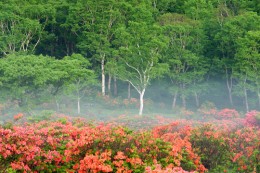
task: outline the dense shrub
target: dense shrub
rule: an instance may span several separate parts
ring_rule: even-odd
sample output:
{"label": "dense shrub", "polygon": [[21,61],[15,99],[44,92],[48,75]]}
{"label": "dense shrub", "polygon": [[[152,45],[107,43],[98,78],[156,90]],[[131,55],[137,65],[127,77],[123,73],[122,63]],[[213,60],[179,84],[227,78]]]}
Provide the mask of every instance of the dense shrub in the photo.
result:
{"label": "dense shrub", "polygon": [[234,118],[238,118],[239,117],[239,113],[234,109],[230,109],[226,108],[221,110],[217,113],[217,118],[226,119]]}
{"label": "dense shrub", "polygon": [[[136,119],[133,123],[140,123],[138,126],[143,124],[146,129],[131,130],[116,123],[110,124],[94,124],[89,122],[82,118],[74,118],[62,115],[53,115],[53,121],[48,120],[34,119],[37,121],[32,121],[22,114],[15,115],[13,121],[0,127],[0,171],[5,172],[77,172],[81,173],[86,172],[139,172],[156,173],[177,172],[181,173],[192,172],[206,172],[207,168],[211,172],[226,172],[235,173],[250,172],[254,173],[259,172],[260,149],[260,131],[256,124],[255,118],[259,113],[254,111],[248,113],[244,119],[234,116],[212,120],[211,123],[189,120],[183,120],[173,121],[169,118],[165,118],[159,115],[154,118],[143,117],[142,119]],[[153,126],[152,130],[147,130],[148,126]],[[45,119],[44,115],[39,118]],[[26,123],[26,119],[31,121]]]}
{"label": "dense shrub", "polygon": [[[187,157],[183,158],[181,149],[186,147],[185,139],[176,136],[176,141],[183,142],[182,147],[174,145],[167,140],[162,140],[159,136],[155,136],[151,133],[146,131],[142,132],[134,132],[121,127],[114,127],[110,125],[101,124],[97,126],[86,124],[83,125],[78,122],[73,123],[69,122],[56,122],[42,121],[38,123],[25,124],[21,126],[14,125],[11,129],[0,128],[0,169],[6,171],[15,170],[25,172],[39,172],[44,170],[44,172],[84,172],[88,171],[95,172],[118,172],[122,171],[131,172],[144,172],[145,170],[156,169],[180,169],[181,164],[185,158],[185,163],[193,161]],[[185,151],[189,153],[190,148]],[[193,169],[197,169],[196,164]]]}
{"label": "dense shrub", "polygon": [[245,125],[248,126],[255,126],[260,128],[260,112],[254,110],[252,111],[251,111],[246,114],[245,121]]}
{"label": "dense shrub", "polygon": [[253,127],[249,127],[233,129],[228,129],[224,126],[214,126],[211,124],[206,124],[201,126],[194,129],[191,138],[192,146],[194,150],[201,158],[202,163],[205,167],[213,172],[228,172],[232,173],[245,172],[257,172],[260,168],[259,169],[260,151],[260,139],[259,141],[260,131]]}
{"label": "dense shrub", "polygon": [[208,124],[207,124],[194,129],[191,138],[191,142],[194,149],[201,157],[202,164],[208,169],[211,170],[220,171],[223,166],[225,167],[231,156],[231,155],[228,144],[225,143],[225,138],[224,138],[222,133],[218,131],[216,131],[212,125]]}

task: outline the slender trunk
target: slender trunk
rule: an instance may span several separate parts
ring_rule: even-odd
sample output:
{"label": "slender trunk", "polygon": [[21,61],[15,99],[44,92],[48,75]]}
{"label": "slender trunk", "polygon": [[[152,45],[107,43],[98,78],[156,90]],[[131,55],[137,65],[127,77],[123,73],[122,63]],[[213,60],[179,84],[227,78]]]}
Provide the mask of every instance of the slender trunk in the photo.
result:
{"label": "slender trunk", "polygon": [[229,78],[227,67],[226,69],[226,82],[228,90],[229,100],[232,107],[233,107],[233,99],[232,94],[233,80],[231,76]]}
{"label": "slender trunk", "polygon": [[130,101],[131,97],[131,85],[132,84],[128,83],[128,98]]}
{"label": "slender trunk", "polygon": [[108,94],[111,95],[111,81],[112,77],[110,73],[109,72],[108,85]]}
{"label": "slender trunk", "polygon": [[117,79],[114,75],[114,96],[117,96]]}
{"label": "slender trunk", "polygon": [[186,97],[184,93],[185,88],[185,84],[182,84],[182,97],[181,95],[182,99],[182,104],[183,108],[186,108]]}
{"label": "slender trunk", "polygon": [[196,91],[194,94],[195,96],[196,105],[198,108],[200,103],[199,102],[199,97]]}
{"label": "slender trunk", "polygon": [[178,92],[179,91],[175,91],[173,98],[172,107],[172,109],[175,109],[176,105],[177,98]]}
{"label": "slender trunk", "polygon": [[101,73],[102,77],[102,95],[105,96],[105,55],[102,55],[101,66],[101,72],[102,74]]}
{"label": "slender trunk", "polygon": [[260,89],[259,87],[257,91],[258,99],[258,104],[259,106],[258,107],[260,108]]}
{"label": "slender trunk", "polygon": [[[229,87],[229,85],[227,84],[228,88],[229,101],[230,101],[231,106],[233,106],[233,97],[232,97],[232,89]],[[227,82],[228,83],[228,82]]]}
{"label": "slender trunk", "polygon": [[245,101],[246,111],[249,112],[249,106],[248,101],[247,90],[244,85],[244,93]]}
{"label": "slender trunk", "polygon": [[57,111],[58,113],[60,110],[60,105],[57,98],[55,96],[55,100]]}
{"label": "slender trunk", "polygon": [[142,115],[143,113],[144,102],[143,97],[144,97],[145,89],[144,89],[139,93],[140,95],[140,102],[139,115]]}
{"label": "slender trunk", "polygon": [[186,108],[186,99],[184,94],[182,94],[182,104],[183,108]]}
{"label": "slender trunk", "polygon": [[249,107],[248,100],[247,89],[246,89],[247,75],[244,80],[244,86],[243,84],[244,93],[245,101],[246,111],[249,112]]}
{"label": "slender trunk", "polygon": [[77,108],[78,111],[77,111],[79,115],[81,113],[80,102],[80,97],[78,97],[77,100],[77,106],[78,110]]}

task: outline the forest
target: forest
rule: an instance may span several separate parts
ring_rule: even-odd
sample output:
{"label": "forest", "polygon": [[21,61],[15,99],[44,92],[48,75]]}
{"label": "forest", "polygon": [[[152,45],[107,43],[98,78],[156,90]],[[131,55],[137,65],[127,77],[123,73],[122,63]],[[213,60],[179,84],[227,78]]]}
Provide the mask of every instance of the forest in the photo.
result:
{"label": "forest", "polygon": [[260,129],[260,0],[44,0],[0,0],[0,173],[41,172],[77,172],[81,173],[92,172],[132,172],[163,173],[170,172],[179,173],[226,172],[230,173],[245,172],[257,173],[260,169]]}
{"label": "forest", "polygon": [[76,1],[60,0],[1,0],[0,5],[1,10],[0,17],[0,78],[1,100],[16,102],[20,107],[32,103],[46,102],[47,96],[58,103],[58,98],[66,92],[74,93],[68,99],[80,99],[84,94],[108,96],[115,98],[137,98],[140,102],[139,114],[142,114],[145,99],[161,104],[170,109],[180,107],[194,110],[206,104],[211,104],[219,108],[234,108],[246,112],[253,109],[259,109],[260,105],[259,53],[260,27],[260,5],[257,0],[183,0],[134,0],[126,1],[106,0],[102,1],[80,0]]}

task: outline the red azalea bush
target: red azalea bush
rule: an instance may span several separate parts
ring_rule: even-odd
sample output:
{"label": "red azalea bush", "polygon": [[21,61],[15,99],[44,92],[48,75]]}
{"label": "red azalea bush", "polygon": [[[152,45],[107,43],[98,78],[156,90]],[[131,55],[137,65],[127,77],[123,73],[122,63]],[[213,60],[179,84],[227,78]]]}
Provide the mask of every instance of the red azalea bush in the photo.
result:
{"label": "red azalea bush", "polygon": [[[186,120],[173,121],[171,124],[165,124],[171,121],[160,116],[156,116],[156,118],[143,120],[140,122],[154,127],[155,123],[160,124],[156,126],[151,130],[143,130],[135,131],[113,124],[104,124],[94,125],[87,122],[83,119],[74,119],[64,116],[58,116],[54,122],[49,120],[37,122],[39,120],[30,123],[18,124],[19,122],[23,122],[26,118],[20,114],[15,116],[14,120],[15,124],[2,127],[0,125],[0,170],[4,172],[77,172],[81,173],[86,172],[139,172],[156,173],[177,172],[181,173],[192,172],[204,172],[207,170],[215,172],[251,172],[255,173],[259,171],[260,149],[260,131],[251,120],[258,113],[252,112],[246,115],[245,121],[242,118],[227,118],[215,120],[210,123],[203,123],[198,121]],[[246,122],[247,127],[242,127]]]}
{"label": "red azalea bush", "polygon": [[219,172],[224,171],[220,168],[222,167],[226,167],[226,164],[229,159],[230,155],[229,148],[228,144],[225,143],[225,137],[222,131],[217,130],[216,127],[213,127],[212,124],[206,124],[199,126],[193,130],[191,137],[191,142],[194,149],[199,156],[201,156],[201,160],[203,164],[207,169],[212,170]]}
{"label": "red azalea bush", "polygon": [[226,143],[229,145],[231,154],[231,164],[233,169],[237,172],[256,172],[260,170],[259,159],[260,161],[260,140],[259,135],[260,137],[260,131],[254,127],[246,127],[244,128],[238,129],[236,130],[232,133],[228,133],[226,136]]}
{"label": "red azalea bush", "polygon": [[237,118],[239,117],[239,113],[234,109],[230,109],[227,108],[223,109],[219,111],[218,110],[217,117],[223,119]]}
{"label": "red azalea bush", "polygon": [[172,151],[172,155],[179,159],[176,160],[175,163],[186,170],[193,171],[195,170],[200,172],[204,172],[206,171],[205,167],[201,164],[200,157],[194,152],[190,139],[191,134],[192,130],[191,126],[183,124],[183,123],[176,121],[168,125],[158,126],[153,129],[152,132],[154,136],[162,139],[167,142],[170,142],[173,146],[174,144],[174,148]]}
{"label": "red azalea bush", "polygon": [[13,117],[15,121],[19,120],[20,119],[24,116],[22,113],[17,113],[19,114],[14,115],[14,117]]}
{"label": "red azalea bush", "polygon": [[248,126],[253,126],[260,127],[260,112],[259,112],[255,110],[251,111],[247,113],[246,114],[245,121],[245,125]]}
{"label": "red azalea bush", "polygon": [[[188,132],[180,132],[179,137],[176,133],[176,141],[178,144],[173,145],[174,141],[159,139],[163,136],[155,136],[151,133],[146,131],[140,132],[133,132],[124,128],[101,124],[97,126],[82,123],[60,122],[54,122],[42,121],[38,123],[26,124],[19,126],[15,125],[8,129],[0,127],[0,169],[7,172],[12,170],[24,172],[39,172],[43,171],[48,172],[89,172],[144,172],[152,169],[159,170],[181,170],[181,162],[191,162],[195,164],[193,170],[199,169],[199,157],[192,153],[191,146],[185,146],[188,142],[184,136],[189,133],[189,129],[184,130]],[[185,154],[188,156],[181,156]]]}
{"label": "red azalea bush", "polygon": [[229,127],[222,126],[210,124],[205,124],[196,128],[192,131],[191,142],[195,152],[201,157],[202,164],[208,169],[214,172],[254,172],[256,173],[259,169],[260,149],[260,139],[259,141],[260,131],[254,127],[238,128],[234,128],[228,129]]}

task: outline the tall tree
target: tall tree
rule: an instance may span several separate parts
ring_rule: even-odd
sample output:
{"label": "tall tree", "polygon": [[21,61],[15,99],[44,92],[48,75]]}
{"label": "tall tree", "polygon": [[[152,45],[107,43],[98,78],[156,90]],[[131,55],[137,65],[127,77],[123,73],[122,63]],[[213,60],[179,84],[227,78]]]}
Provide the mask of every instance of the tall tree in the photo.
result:
{"label": "tall tree", "polygon": [[118,62],[120,67],[118,74],[119,78],[130,83],[135,89],[139,94],[140,107],[139,108],[139,115],[143,115],[144,99],[144,95],[148,85],[151,79],[155,78],[160,76],[168,70],[168,65],[166,64],[160,63],[161,56],[160,53],[166,45],[167,39],[161,35],[161,28],[158,26],[148,24],[144,22],[129,22],[127,28],[123,27],[118,30],[116,36],[121,46],[119,52],[120,57]]}
{"label": "tall tree", "polygon": [[39,43],[42,38],[43,32],[44,34],[44,29],[47,23],[50,18],[50,14],[52,13],[52,9],[50,5],[46,4],[39,4],[35,1],[28,1],[8,0],[4,0],[0,2],[0,55],[5,55],[16,52],[20,51],[27,52],[34,52],[36,47]]}
{"label": "tall tree", "polygon": [[[170,66],[169,76],[172,82],[172,85],[174,85],[171,90],[173,91],[173,102],[172,106],[174,109],[178,93],[180,93],[182,99],[183,107],[186,107],[186,98],[188,95],[189,85],[193,85],[193,84],[202,80],[206,71],[205,64],[203,59],[201,55],[203,46],[203,42],[202,40],[204,36],[199,21],[192,20],[183,15],[175,14],[168,14],[161,15],[158,22],[164,27],[164,33],[170,40],[167,51],[165,53],[166,58],[165,59]],[[194,89],[196,97],[198,100],[198,95]]]}
{"label": "tall tree", "polygon": [[237,63],[236,64],[236,69],[237,73],[236,74],[239,80],[241,81],[242,85],[243,94],[245,99],[245,105],[247,113],[249,111],[249,107],[247,90],[251,90],[251,91],[255,92],[258,97],[258,106],[260,106],[260,79],[259,77],[260,73],[259,68],[260,70],[260,32],[258,31],[248,31],[244,38],[240,38],[237,40],[238,48],[235,57]]}
{"label": "tall tree", "polygon": [[62,59],[62,61],[67,62],[67,63],[70,67],[65,69],[69,75],[70,80],[67,80],[67,91],[69,91],[69,93],[75,94],[77,102],[77,113],[80,114],[81,112],[81,100],[90,89],[90,87],[95,85],[96,81],[96,77],[93,70],[87,69],[91,65],[89,61],[81,55],[79,54],[72,54],[71,56],[67,56]]}
{"label": "tall tree", "polygon": [[49,65],[55,60],[49,57],[30,55],[9,55],[5,58],[1,58],[1,71],[5,74],[1,77],[3,85],[2,88],[10,93],[8,99],[13,100],[18,100],[19,106],[27,106],[31,99],[35,98],[40,97],[42,91],[46,89],[47,83],[51,81],[53,77],[52,70]]}
{"label": "tall tree", "polygon": [[236,61],[235,59],[235,55],[237,52],[237,41],[239,37],[244,37],[247,32],[251,30],[258,30],[259,28],[259,17],[256,13],[252,12],[248,12],[232,17],[228,17],[224,20],[218,33],[216,35],[214,40],[218,42],[218,48],[217,46],[218,54],[218,55],[222,62],[223,68],[225,71],[226,83],[228,90],[229,95],[230,103],[233,107],[233,99],[232,95],[234,83],[234,78],[236,78],[243,81],[244,85],[244,87],[247,82],[247,75],[243,76],[245,77],[239,76],[234,76],[234,73],[236,73],[235,68]]}
{"label": "tall tree", "polygon": [[120,16],[118,8],[119,3],[115,0],[99,1],[93,1],[79,0],[73,8],[70,9],[70,16],[68,21],[72,27],[72,29],[78,36],[78,42],[77,46],[80,50],[82,54],[87,56],[92,57],[92,63],[98,62],[101,66],[101,81],[102,95],[106,95],[105,86],[105,67],[106,59],[110,56],[111,52],[111,43],[113,36],[114,32],[114,27],[116,22]]}

